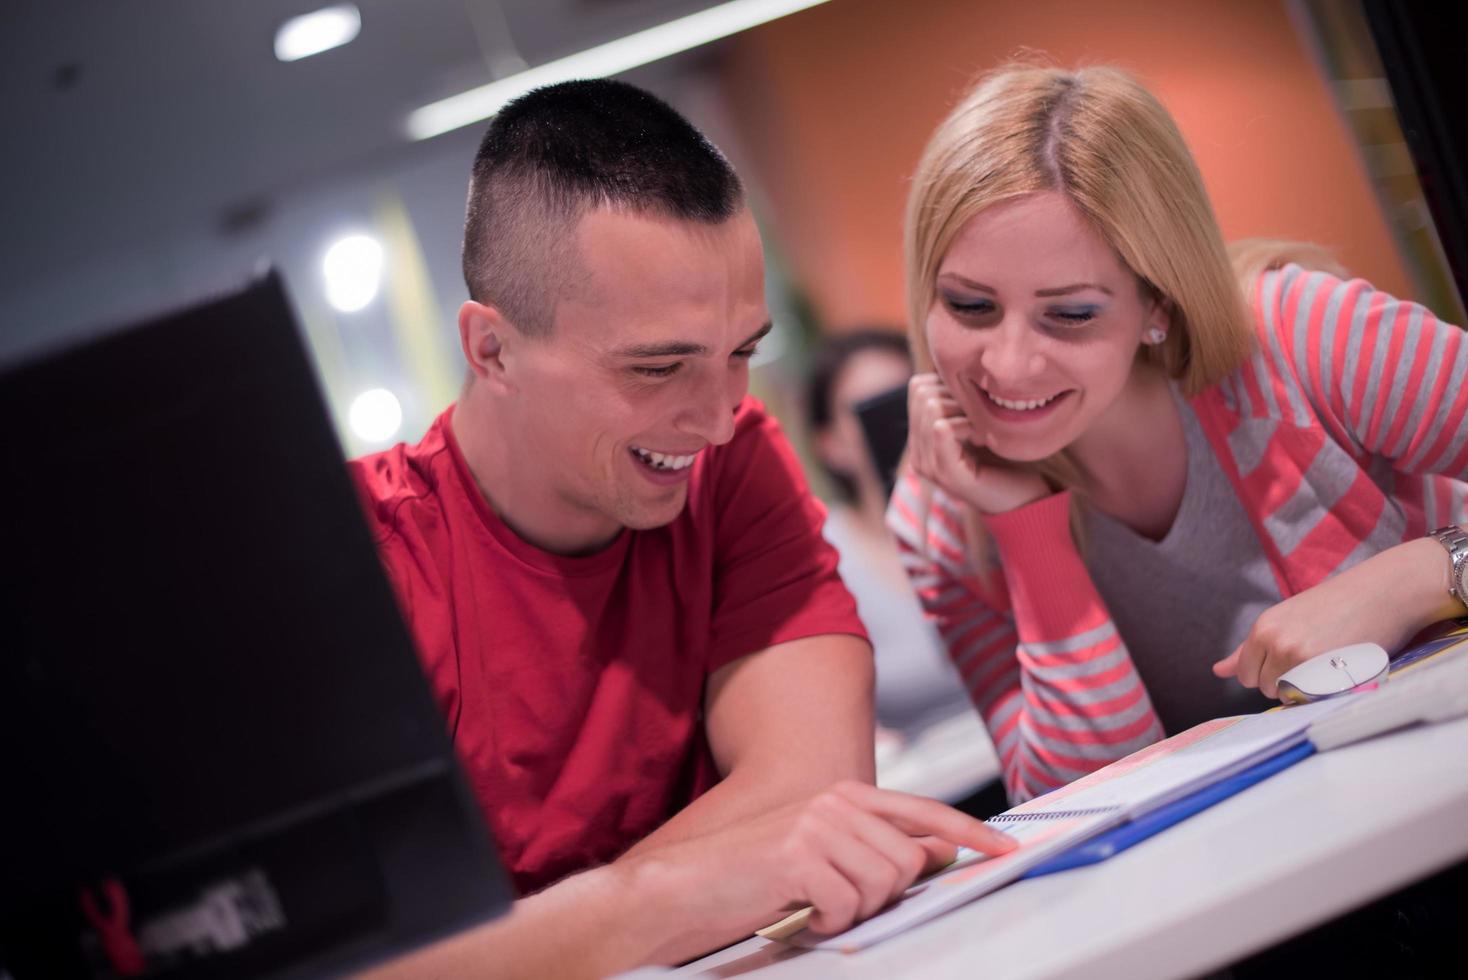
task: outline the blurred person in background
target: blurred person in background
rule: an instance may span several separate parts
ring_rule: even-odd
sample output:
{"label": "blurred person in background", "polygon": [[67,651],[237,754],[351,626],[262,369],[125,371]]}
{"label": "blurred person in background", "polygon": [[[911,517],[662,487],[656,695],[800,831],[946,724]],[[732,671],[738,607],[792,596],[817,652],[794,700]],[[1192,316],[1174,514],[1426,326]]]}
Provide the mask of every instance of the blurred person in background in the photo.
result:
{"label": "blurred person in background", "polygon": [[[961,728],[961,738],[988,741],[933,624],[925,617],[901,565],[892,535],[884,523],[888,492],[854,408],[868,398],[905,389],[913,370],[907,339],[894,329],[866,328],[840,334],[823,341],[814,354],[804,402],[813,448],[834,494],[822,533],[840,554],[839,573],[854,597],[874,648],[876,663],[877,756],[879,779],[885,763],[897,757],[903,748],[942,726]],[[990,777],[992,759],[980,754],[976,781]]]}
{"label": "blurred person in background", "polygon": [[1427,625],[1468,612],[1452,569],[1468,485],[1468,337],[1424,308],[1346,278],[1317,248],[1265,242],[1227,253],[1197,168],[1172,118],[1154,96],[1128,74],[1100,66],[1075,71],[1019,65],[983,77],[935,130],[913,178],[905,227],[910,335],[919,372],[910,384],[908,456],[889,510],[911,576],[994,739],[1012,801],[1039,795],[1203,720],[1268,708],[1282,672],[1324,651],[1368,640],[1393,651]]}

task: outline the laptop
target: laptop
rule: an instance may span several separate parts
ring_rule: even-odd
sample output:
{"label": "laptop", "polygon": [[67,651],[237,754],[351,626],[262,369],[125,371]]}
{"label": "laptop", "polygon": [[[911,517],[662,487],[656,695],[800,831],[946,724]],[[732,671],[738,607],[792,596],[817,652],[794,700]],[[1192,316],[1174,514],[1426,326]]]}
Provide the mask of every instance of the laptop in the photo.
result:
{"label": "laptop", "polygon": [[321,394],[279,278],[268,273],[238,291],[0,368],[0,745],[0,961],[14,977],[298,977],[355,970],[504,912],[513,895],[478,806],[465,782],[365,523]]}

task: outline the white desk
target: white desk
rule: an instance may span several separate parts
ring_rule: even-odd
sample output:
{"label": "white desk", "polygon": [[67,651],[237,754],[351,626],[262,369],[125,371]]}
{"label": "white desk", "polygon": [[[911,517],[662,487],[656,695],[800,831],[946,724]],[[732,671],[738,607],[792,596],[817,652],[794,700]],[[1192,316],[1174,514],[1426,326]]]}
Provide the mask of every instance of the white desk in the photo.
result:
{"label": "white desk", "polygon": [[876,759],[876,784],[883,788],[932,797],[951,804],[959,802],[999,776],[1000,764],[988,732],[977,711],[969,710],[933,725],[911,741],[888,753],[879,746]]}
{"label": "white desk", "polygon": [[724,977],[756,972],[761,978],[1016,977],[1166,977],[1192,975],[1228,964],[1468,857],[1468,720],[1403,732],[1318,755],[1101,864],[1015,884],[858,954],[804,951],[754,938],[683,967],[677,975]]}

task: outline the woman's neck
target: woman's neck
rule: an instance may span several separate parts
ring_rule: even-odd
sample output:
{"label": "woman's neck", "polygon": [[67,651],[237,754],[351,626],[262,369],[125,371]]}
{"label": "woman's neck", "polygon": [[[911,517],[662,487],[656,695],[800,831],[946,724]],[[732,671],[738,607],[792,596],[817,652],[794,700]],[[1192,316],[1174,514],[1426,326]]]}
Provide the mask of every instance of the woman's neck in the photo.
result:
{"label": "woman's neck", "polygon": [[1166,377],[1158,368],[1138,363],[1114,404],[1069,448],[1082,476],[1077,490],[1088,498],[1093,506],[1148,537],[1158,541],[1170,530],[1182,501],[1187,475],[1187,446],[1181,417]]}

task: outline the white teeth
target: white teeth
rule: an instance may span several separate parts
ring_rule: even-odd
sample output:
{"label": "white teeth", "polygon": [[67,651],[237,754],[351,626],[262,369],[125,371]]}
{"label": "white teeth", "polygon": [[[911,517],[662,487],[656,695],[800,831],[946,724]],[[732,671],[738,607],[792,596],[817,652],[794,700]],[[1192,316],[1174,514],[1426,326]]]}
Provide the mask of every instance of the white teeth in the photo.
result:
{"label": "white teeth", "polygon": [[657,469],[675,471],[684,469],[691,465],[697,454],[683,455],[671,455],[646,450],[636,446],[631,446],[632,451],[642,460]]}
{"label": "white teeth", "polygon": [[997,404],[1010,410],[1032,410],[1043,406],[1054,400],[1058,395],[1053,395],[1046,398],[1020,401],[1013,401],[999,397],[986,390],[986,395]]}

